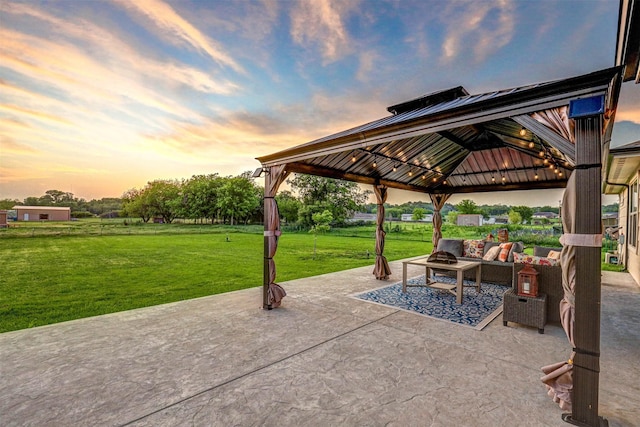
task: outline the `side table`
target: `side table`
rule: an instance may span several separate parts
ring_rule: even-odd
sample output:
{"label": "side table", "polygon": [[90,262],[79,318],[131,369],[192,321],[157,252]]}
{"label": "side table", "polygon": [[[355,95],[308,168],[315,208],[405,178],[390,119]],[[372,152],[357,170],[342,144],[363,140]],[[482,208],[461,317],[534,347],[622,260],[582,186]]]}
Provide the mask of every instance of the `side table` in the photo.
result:
{"label": "side table", "polygon": [[544,327],[546,323],[547,307],[547,295],[543,293],[539,293],[537,297],[523,296],[518,295],[512,288],[504,294],[503,305],[503,325],[507,327],[507,322],[514,322],[529,326],[537,327],[540,334],[544,334]]}

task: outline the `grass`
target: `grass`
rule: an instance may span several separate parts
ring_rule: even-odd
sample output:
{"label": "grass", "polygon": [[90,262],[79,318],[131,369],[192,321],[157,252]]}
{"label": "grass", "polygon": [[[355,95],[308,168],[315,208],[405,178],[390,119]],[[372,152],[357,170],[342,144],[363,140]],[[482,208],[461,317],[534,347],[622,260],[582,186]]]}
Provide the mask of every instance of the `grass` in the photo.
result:
{"label": "grass", "polygon": [[[217,226],[189,223],[124,225],[123,219],[115,220],[87,220],[59,223],[19,223],[7,229],[0,229],[0,333],[70,320],[260,286],[262,282],[263,245],[262,226]],[[276,261],[279,282],[374,264],[375,242],[374,225],[332,230],[329,234],[318,235],[317,252],[313,255],[313,236],[305,232],[286,228],[280,240]],[[389,261],[431,253],[431,224],[393,223],[387,229],[385,255]],[[558,247],[557,237],[541,236],[536,228],[512,231],[513,239],[524,240],[530,254],[534,243]],[[482,238],[497,227],[456,227],[445,224],[442,234],[447,237]],[[602,270],[622,271],[622,266],[605,264],[603,255]]]}
{"label": "grass", "polygon": [[[88,237],[70,236],[3,239],[0,251],[0,278],[0,332],[8,331],[193,298],[262,285],[263,239],[261,234],[230,232],[202,234],[163,234],[119,235]],[[313,260],[313,237],[305,233],[283,235],[276,258],[279,282],[374,264],[374,239],[349,238],[329,235],[318,235],[318,251]],[[431,244],[417,241],[388,241],[384,252],[390,261],[431,252]]]}

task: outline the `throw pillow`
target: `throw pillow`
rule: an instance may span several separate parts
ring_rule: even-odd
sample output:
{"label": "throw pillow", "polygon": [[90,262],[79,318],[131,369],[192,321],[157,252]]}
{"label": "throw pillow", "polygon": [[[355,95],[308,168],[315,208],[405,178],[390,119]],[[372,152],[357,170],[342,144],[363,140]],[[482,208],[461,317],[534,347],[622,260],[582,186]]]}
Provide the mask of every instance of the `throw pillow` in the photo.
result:
{"label": "throw pillow", "polygon": [[523,242],[513,242],[507,261],[510,262],[514,262],[514,259],[513,254],[517,252],[522,253],[524,250],[524,246]]}
{"label": "throw pillow", "polygon": [[485,244],[484,240],[463,240],[463,252],[462,256],[465,257],[478,258],[482,258]]}
{"label": "throw pillow", "polygon": [[495,260],[495,259],[501,250],[502,249],[498,246],[492,246],[486,253],[483,257],[482,259],[486,261],[491,261]]}
{"label": "throw pillow", "polygon": [[548,252],[547,257],[547,258],[555,260],[559,260],[560,258],[560,253],[561,252],[552,250]]}
{"label": "throw pillow", "polygon": [[559,260],[550,259],[546,257],[542,257],[531,255],[524,253],[514,253],[514,263],[528,264],[535,265],[541,265],[552,266],[559,265]]}
{"label": "throw pillow", "polygon": [[505,262],[507,262],[509,255],[510,252],[513,245],[513,242],[508,242],[504,243],[501,243],[499,247],[500,251],[498,255],[498,261]]}

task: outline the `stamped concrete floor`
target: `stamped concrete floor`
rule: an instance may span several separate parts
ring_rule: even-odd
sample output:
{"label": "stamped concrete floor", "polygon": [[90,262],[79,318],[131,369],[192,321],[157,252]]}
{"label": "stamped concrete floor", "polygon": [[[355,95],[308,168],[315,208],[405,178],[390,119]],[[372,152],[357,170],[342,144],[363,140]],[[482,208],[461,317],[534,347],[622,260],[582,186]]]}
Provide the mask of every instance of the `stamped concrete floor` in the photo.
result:
{"label": "stamped concrete floor", "polygon": [[[385,285],[371,276],[372,266],[283,283],[288,293],[281,308],[270,311],[260,310],[261,289],[257,288],[20,331],[0,334],[0,426],[8,426],[415,426],[563,426],[560,409],[550,400],[540,380],[540,366],[567,359],[570,349],[561,327],[548,324],[543,336],[536,329],[512,324],[504,328],[500,315],[482,332],[354,299],[347,295]],[[640,426],[640,289],[627,273],[603,273],[600,412],[612,426]],[[394,261],[391,283],[401,279],[401,263]],[[411,276],[420,274],[420,267],[409,270]]]}

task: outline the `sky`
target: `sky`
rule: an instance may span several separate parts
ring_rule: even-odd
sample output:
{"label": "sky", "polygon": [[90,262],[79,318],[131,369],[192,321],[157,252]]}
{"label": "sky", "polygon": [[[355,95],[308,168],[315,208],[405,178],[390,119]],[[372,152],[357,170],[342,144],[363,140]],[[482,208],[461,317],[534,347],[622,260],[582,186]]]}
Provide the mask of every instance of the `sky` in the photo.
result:
{"label": "sky", "polygon": [[[80,198],[120,197],[127,189],[141,188],[154,179],[185,179],[198,174],[237,175],[260,166],[255,158],[387,116],[386,107],[431,92],[461,85],[474,94],[585,74],[614,66],[619,4],[617,0],[498,0],[494,1],[410,0],[210,0],[206,1],[112,0],[0,1],[0,199],[40,196],[50,189],[68,191]],[[612,142],[616,146],[640,140],[640,85],[623,84]],[[561,190],[465,195],[480,204],[491,203],[542,205],[559,203]],[[388,201],[428,200],[427,195],[391,191]]]}

